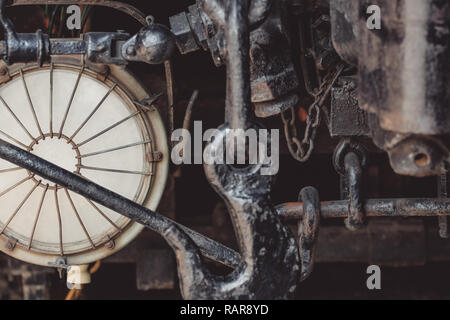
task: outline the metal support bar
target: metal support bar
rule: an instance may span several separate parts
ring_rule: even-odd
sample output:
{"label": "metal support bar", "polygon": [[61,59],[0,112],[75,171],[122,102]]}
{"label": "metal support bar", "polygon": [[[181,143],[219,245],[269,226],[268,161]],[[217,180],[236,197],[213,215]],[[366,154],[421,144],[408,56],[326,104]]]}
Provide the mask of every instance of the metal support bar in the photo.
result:
{"label": "metal support bar", "polygon": [[[443,199],[372,199],[366,200],[363,207],[367,217],[425,217],[450,216],[450,199],[447,198]],[[348,218],[348,201],[341,200],[339,201],[333,201],[321,202],[320,210],[322,219],[339,218]],[[286,203],[277,206],[276,210],[279,215],[289,220],[296,220],[303,217],[303,207],[302,203],[296,202]]]}

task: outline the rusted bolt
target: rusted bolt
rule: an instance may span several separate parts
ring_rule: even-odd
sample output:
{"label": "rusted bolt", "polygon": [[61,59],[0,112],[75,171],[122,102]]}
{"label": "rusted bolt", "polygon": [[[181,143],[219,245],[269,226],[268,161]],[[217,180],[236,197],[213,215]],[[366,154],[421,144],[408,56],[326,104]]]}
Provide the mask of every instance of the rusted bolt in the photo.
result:
{"label": "rusted bolt", "polygon": [[135,56],[136,55],[136,51],[134,47],[132,46],[128,46],[126,50],[127,55],[131,56]]}
{"label": "rusted bolt", "polygon": [[6,249],[9,251],[13,251],[16,245],[17,241],[18,240],[8,240],[7,244],[6,245]]}
{"label": "rusted bolt", "polygon": [[163,157],[163,154],[160,152],[159,151],[155,151],[148,154],[148,160],[151,162],[158,162],[162,161]]}
{"label": "rusted bolt", "polygon": [[111,240],[106,243],[105,242],[105,247],[110,250],[113,250],[115,247],[115,241],[111,239]]}

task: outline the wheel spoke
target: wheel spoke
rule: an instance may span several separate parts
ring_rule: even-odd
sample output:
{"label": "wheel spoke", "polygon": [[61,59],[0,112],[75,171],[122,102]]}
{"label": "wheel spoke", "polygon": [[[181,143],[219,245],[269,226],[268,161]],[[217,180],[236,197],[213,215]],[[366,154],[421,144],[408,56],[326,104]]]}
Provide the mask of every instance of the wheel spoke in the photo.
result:
{"label": "wheel spoke", "polygon": [[130,174],[134,174],[147,176],[154,175],[152,174],[154,173],[150,172],[132,171],[115,169],[104,168],[85,166],[81,165],[77,165],[78,168],[88,170],[100,171],[116,173]]}
{"label": "wheel spoke", "polygon": [[[109,127],[91,137],[82,142],[78,144],[77,145],[78,148],[88,143],[106,133],[110,131],[118,126],[123,123],[141,113],[138,111],[134,113],[117,122]],[[69,143],[71,141],[70,139]]]}
{"label": "wheel spoke", "polygon": [[4,132],[0,130],[0,134],[4,136],[10,140],[14,142],[19,145],[25,149],[29,151],[31,147],[27,146],[18,140]]}
{"label": "wheel spoke", "polygon": [[54,192],[55,199],[55,203],[57,214],[59,230],[59,237],[60,251],[60,255],[63,256],[64,255],[63,244],[63,232],[61,215],[59,203],[58,194],[58,187],[56,184]]}
{"label": "wheel spoke", "polygon": [[89,121],[92,117],[98,110],[116,87],[117,85],[118,84],[113,84],[105,95],[94,109],[80,126],[73,134],[69,139],[68,143],[70,143],[81,130]]}
{"label": "wheel spoke", "polygon": [[31,176],[29,176],[23,179],[7,189],[0,193],[0,197],[1,197],[18,187],[27,181],[32,179],[35,176],[33,175]]}
{"label": "wheel spoke", "polygon": [[16,121],[21,127],[31,140],[35,142],[36,144],[38,143],[36,139],[34,138],[23,124],[15,114],[10,107],[3,98],[3,97],[0,96],[0,100],[5,107],[6,107],[9,112],[13,117]]}
{"label": "wheel spoke", "polygon": [[92,247],[92,249],[96,249],[95,245],[92,240],[77,210],[69,193],[67,189],[65,188],[64,187],[65,192],[73,210],[82,228]]}
{"label": "wheel spoke", "polygon": [[45,138],[44,133],[43,133],[38,119],[37,116],[29,91],[25,78],[24,74],[22,69],[20,69],[20,73],[21,77],[29,104],[35,123],[38,129],[40,135]]}
{"label": "wheel spoke", "polygon": [[61,138],[66,121],[71,107],[73,103],[74,98],[78,88],[82,75],[84,71],[84,66],[83,66],[80,71],[77,78],[75,85],[72,91],[71,96],[68,103],[63,119],[59,132],[59,138]]}
{"label": "wheel spoke", "polygon": [[12,168],[4,169],[0,170],[0,173],[5,173],[17,171],[22,170],[24,170],[24,168],[18,167],[14,167]]}
{"label": "wheel spoke", "polygon": [[104,154],[112,152],[129,148],[136,146],[148,144],[152,142],[151,140],[147,140],[142,142],[134,143],[118,147],[100,151],[91,153],[77,157],[78,158],[85,158],[98,155]]}
{"label": "wheel spoke", "polygon": [[37,181],[33,187],[28,193],[16,209],[13,213],[9,218],[1,230],[0,229],[0,234],[3,234],[6,229],[12,221],[16,216],[20,210],[26,202],[30,197],[31,195],[39,185],[41,182],[42,181]]}
{"label": "wheel spoke", "polygon": [[28,246],[28,250],[30,250],[32,245],[32,243],[34,236],[36,228],[41,212],[44,200],[48,190],[49,186],[47,183],[46,187],[43,192],[38,208],[35,218]]}
{"label": "wheel spoke", "polygon": [[104,218],[116,229],[120,232],[122,232],[122,229],[115,224],[111,219],[106,216],[106,214],[101,211],[90,199],[86,198],[85,198],[90,205]]}

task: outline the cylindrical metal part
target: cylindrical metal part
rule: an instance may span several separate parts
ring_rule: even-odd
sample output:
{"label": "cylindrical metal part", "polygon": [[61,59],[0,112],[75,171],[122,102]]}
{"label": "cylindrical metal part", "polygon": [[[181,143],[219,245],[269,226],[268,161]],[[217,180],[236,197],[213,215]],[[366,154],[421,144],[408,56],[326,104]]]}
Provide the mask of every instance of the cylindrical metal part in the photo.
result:
{"label": "cylindrical metal part", "polygon": [[359,50],[360,104],[361,108],[378,115],[381,129],[405,134],[442,135],[450,132],[450,78],[450,66],[448,58],[450,54],[450,2],[439,0],[360,0],[360,12],[366,12],[368,7],[378,6],[381,11],[380,15],[381,23],[380,28],[371,29],[368,25],[369,15],[360,15],[360,33],[361,38]]}

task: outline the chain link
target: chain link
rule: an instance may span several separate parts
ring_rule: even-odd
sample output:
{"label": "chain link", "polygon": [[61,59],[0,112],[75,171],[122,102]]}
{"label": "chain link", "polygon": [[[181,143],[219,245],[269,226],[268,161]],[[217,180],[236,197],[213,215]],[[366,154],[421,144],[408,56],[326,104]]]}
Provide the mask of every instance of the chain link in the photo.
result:
{"label": "chain link", "polygon": [[338,79],[344,69],[344,65],[340,64],[337,68],[335,72],[331,72],[327,74],[319,88],[315,90],[314,97],[314,101],[309,108],[306,123],[306,127],[303,139],[300,142],[296,125],[296,113],[295,106],[281,113],[281,117],[284,125],[284,130],[287,144],[289,151],[296,161],[305,162],[309,160],[314,150],[315,145],[314,144],[317,133],[317,130],[321,122],[321,109],[329,95],[332,88]]}

